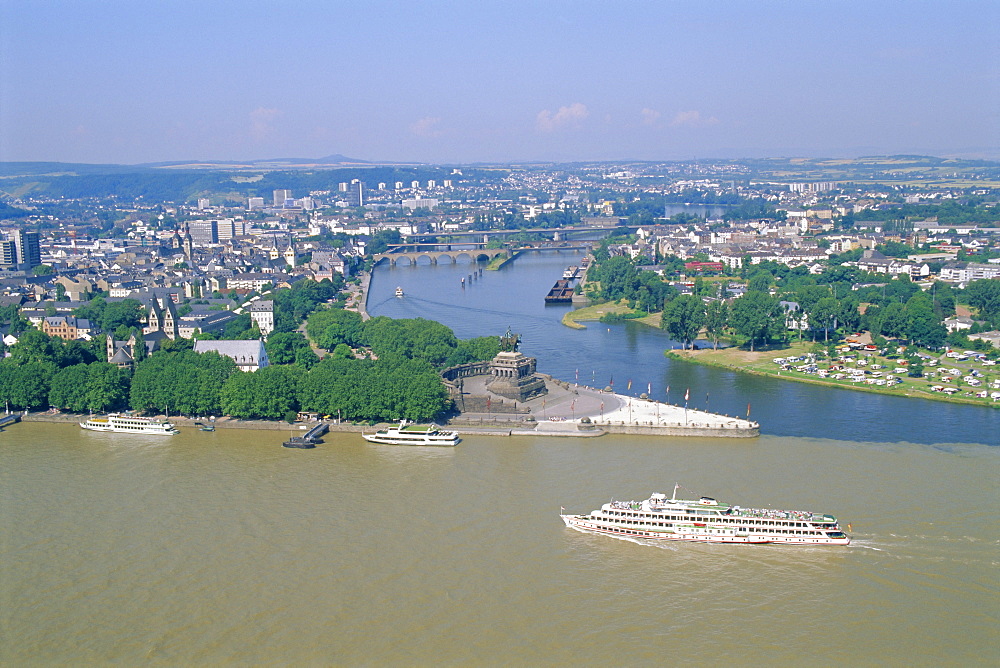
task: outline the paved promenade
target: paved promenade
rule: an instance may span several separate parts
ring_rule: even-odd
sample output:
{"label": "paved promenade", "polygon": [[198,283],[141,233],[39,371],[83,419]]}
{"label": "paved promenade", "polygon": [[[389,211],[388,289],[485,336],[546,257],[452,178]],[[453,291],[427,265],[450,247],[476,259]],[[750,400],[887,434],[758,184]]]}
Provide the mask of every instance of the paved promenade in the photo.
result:
{"label": "paved promenade", "polygon": [[[759,424],[748,420],[654,401],[646,400],[553,379],[543,374],[549,391],[546,395],[516,405],[528,409],[537,422],[536,432],[576,431],[584,418],[605,431],[637,433],[689,433],[693,435],[708,435],[705,431],[718,431],[722,434],[740,432],[740,435],[757,435]],[[502,420],[523,421],[527,414],[463,413],[461,420],[488,422]],[[465,379],[465,394],[487,396],[486,376]],[[559,429],[558,424],[567,426]]]}

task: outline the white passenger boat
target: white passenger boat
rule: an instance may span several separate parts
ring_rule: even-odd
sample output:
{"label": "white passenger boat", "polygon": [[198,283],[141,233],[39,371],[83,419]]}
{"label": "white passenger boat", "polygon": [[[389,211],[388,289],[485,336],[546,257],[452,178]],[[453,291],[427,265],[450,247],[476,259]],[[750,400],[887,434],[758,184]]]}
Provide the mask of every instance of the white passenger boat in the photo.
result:
{"label": "white passenger boat", "polygon": [[656,540],[675,540],[730,543],[764,543],[798,545],[848,545],[851,538],[841,530],[835,517],[809,511],[779,510],[746,508],[719,502],[709,497],[702,497],[698,500],[681,500],[676,498],[677,485],[672,497],[668,499],[665,494],[655,493],[645,501],[612,501],[586,515],[561,514],[565,525],[581,531]]}
{"label": "white passenger boat", "polygon": [[402,288],[403,287],[397,287],[395,290],[395,296],[398,297],[402,297],[404,296],[404,292]]}
{"label": "white passenger boat", "polygon": [[113,413],[106,416],[93,416],[78,424],[82,427],[89,430],[122,433],[173,435],[180,433],[171,422],[123,414]]}
{"label": "white passenger boat", "polygon": [[370,442],[384,444],[403,445],[455,446],[461,440],[456,432],[442,430],[437,424],[421,425],[407,424],[404,419],[398,425],[378,430],[374,433],[362,433],[363,437]]}

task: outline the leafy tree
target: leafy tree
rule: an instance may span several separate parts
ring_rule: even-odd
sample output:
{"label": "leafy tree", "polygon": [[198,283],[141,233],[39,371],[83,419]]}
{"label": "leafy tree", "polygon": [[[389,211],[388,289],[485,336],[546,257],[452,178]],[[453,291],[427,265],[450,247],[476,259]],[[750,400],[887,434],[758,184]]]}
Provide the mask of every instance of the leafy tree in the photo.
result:
{"label": "leafy tree", "polygon": [[243,313],[226,323],[220,338],[223,340],[252,340],[261,338],[261,334],[257,325],[252,319],[249,313]]}
{"label": "leafy tree", "polygon": [[837,315],[838,323],[849,331],[854,331],[859,329],[861,322],[861,315],[859,311],[859,304],[855,296],[851,296],[840,300],[840,307]]}
{"label": "leafy tree", "polygon": [[885,298],[887,302],[893,302],[904,303],[910,299],[914,294],[920,291],[919,286],[911,280],[907,274],[901,274],[885,285]]}
{"label": "leafy tree", "polygon": [[610,300],[626,299],[631,298],[638,286],[637,272],[634,265],[630,259],[623,256],[616,256],[600,263],[597,267],[591,268],[593,279],[599,282],[601,287],[601,297]]}
{"label": "leafy tree", "polygon": [[331,356],[336,359],[351,359],[355,357],[353,351],[349,345],[341,343],[336,346],[331,353]]}
{"label": "leafy tree", "polygon": [[935,312],[942,320],[955,314],[955,306],[956,302],[955,295],[955,291],[949,284],[938,281],[935,281],[931,289],[931,296]]}
{"label": "leafy tree", "polygon": [[16,344],[11,347],[9,360],[12,364],[19,365],[35,362],[43,362],[58,365],[61,358],[61,352],[62,344],[61,339],[50,337],[40,330],[32,329],[23,333]]}
{"label": "leafy tree", "polygon": [[220,393],[221,408],[225,414],[242,419],[258,418],[265,419],[281,419],[286,413],[297,411],[298,405],[297,387],[300,379],[305,372],[301,367],[290,365],[286,366],[268,366],[251,373],[238,371],[227,378]]}
{"label": "leafy tree", "polygon": [[385,252],[390,245],[397,245],[402,243],[402,236],[398,230],[393,229],[389,230],[381,230],[374,235],[368,245],[368,252],[373,255]]}
{"label": "leafy tree", "polygon": [[88,411],[88,366],[84,364],[77,364],[61,369],[53,375],[50,386],[49,399],[50,405],[58,408],[80,413]]}
{"label": "leafy tree", "polygon": [[106,362],[92,362],[87,366],[86,401],[88,409],[93,412],[105,412],[109,410],[126,406],[130,387],[130,381],[128,372]]}
{"label": "leafy tree", "polygon": [[125,299],[119,302],[107,303],[100,316],[99,323],[102,330],[112,332],[121,326],[128,328],[141,327],[142,320],[145,315],[141,302],[133,299]]}
{"label": "leafy tree", "polygon": [[822,298],[831,296],[831,291],[829,287],[825,285],[801,285],[794,293],[794,301],[799,304],[800,308],[807,313],[811,311],[813,306]]}
{"label": "leafy tree", "polygon": [[309,370],[320,361],[316,353],[309,347],[298,349],[295,356],[295,364]]}
{"label": "leafy tree", "polygon": [[441,366],[447,362],[458,344],[453,332],[448,327],[436,322],[419,318],[395,320],[383,317],[375,317],[364,323],[364,336],[368,344],[378,357],[394,356],[410,359],[423,359],[435,366]]}
{"label": "leafy tree", "polygon": [[906,304],[906,333],[908,338],[915,343],[928,348],[935,349],[943,345],[947,336],[947,331],[938,317],[934,312],[930,297],[924,292],[915,294]]}
{"label": "leafy tree", "polygon": [[682,342],[682,348],[686,348],[693,342],[705,321],[705,308],[701,299],[693,295],[680,295],[665,306],[661,319],[661,327],[669,332],[674,339]]}
{"label": "leafy tree", "polygon": [[970,282],[963,292],[963,298],[972,306],[979,310],[979,317],[996,325],[1000,325],[1000,280],[994,279],[983,279]]}
{"label": "leafy tree", "polygon": [[824,329],[824,342],[829,342],[829,330],[837,328],[837,318],[840,312],[840,304],[832,297],[824,297],[817,302],[812,308],[808,315],[809,325],[812,330]]}
{"label": "leafy tree", "polygon": [[744,296],[734,300],[731,309],[729,324],[736,333],[747,338],[752,352],[757,341],[766,342],[778,336],[783,330],[783,311],[778,299],[763,292],[755,291],[748,291]]}
{"label": "leafy tree", "polygon": [[759,270],[751,276],[748,282],[748,291],[768,292],[773,282],[774,278],[771,273],[765,270]]}
{"label": "leafy tree", "polygon": [[132,381],[129,400],[132,408],[138,411],[164,411],[194,415],[221,414],[220,389],[227,378],[238,370],[233,360],[213,352],[199,354],[192,351],[165,352],[161,350],[137,365]]}
{"label": "leafy tree", "polygon": [[471,360],[482,361],[493,359],[500,351],[499,337],[493,336],[483,336],[459,341],[458,347],[467,352]]}
{"label": "leafy tree", "polygon": [[21,316],[19,309],[16,305],[11,304],[0,308],[0,323],[6,323],[10,325],[9,332],[12,334],[19,334],[31,328],[31,324],[29,320]]}
{"label": "leafy tree", "polygon": [[274,332],[268,337],[265,346],[271,364],[295,364],[297,352],[302,349],[309,349],[309,344],[305,336],[298,332]]}
{"label": "leafy tree", "polygon": [[713,348],[717,349],[719,340],[721,339],[728,324],[729,312],[729,308],[726,302],[721,300],[715,300],[708,303],[706,308],[705,325],[706,334],[713,343]]}
{"label": "leafy tree", "polygon": [[56,370],[56,366],[51,361],[37,361],[33,360],[20,363],[10,357],[0,361],[0,399],[11,408],[30,409],[48,408],[48,397],[51,379]]}
{"label": "leafy tree", "polygon": [[416,421],[426,421],[434,418],[450,406],[450,400],[438,373],[425,361],[394,358],[374,360],[324,359],[302,378],[300,397],[302,409],[327,414],[338,414],[348,420],[397,420],[405,418]]}
{"label": "leafy tree", "polygon": [[357,312],[340,309],[322,309],[313,313],[307,321],[306,330],[310,337],[318,347],[328,350],[332,350],[339,344],[344,343],[351,347],[356,348],[365,344],[365,330],[361,316]]}
{"label": "leafy tree", "polygon": [[890,338],[901,338],[906,335],[907,327],[907,320],[905,305],[895,302],[889,304],[880,311],[877,327],[878,329],[877,333]]}

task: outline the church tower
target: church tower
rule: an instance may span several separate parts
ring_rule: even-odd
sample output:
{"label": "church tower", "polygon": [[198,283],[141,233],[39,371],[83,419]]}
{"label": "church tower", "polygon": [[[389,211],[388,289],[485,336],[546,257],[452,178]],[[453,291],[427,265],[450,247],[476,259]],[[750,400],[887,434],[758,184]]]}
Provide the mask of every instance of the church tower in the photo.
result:
{"label": "church tower", "polygon": [[297,258],[293,240],[291,235],[288,236],[288,246],[284,252],[283,257],[288,266],[295,267]]}
{"label": "church tower", "polygon": [[191,236],[189,226],[185,224],[185,234],[183,240],[184,255],[189,262],[193,262],[193,250],[194,252],[193,240]]}

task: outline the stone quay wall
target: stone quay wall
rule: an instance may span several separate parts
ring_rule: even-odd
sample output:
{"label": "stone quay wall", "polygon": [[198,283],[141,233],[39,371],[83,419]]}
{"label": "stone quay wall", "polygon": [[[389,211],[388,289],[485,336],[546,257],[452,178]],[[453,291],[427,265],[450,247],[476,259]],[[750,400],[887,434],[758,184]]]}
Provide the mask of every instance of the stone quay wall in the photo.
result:
{"label": "stone quay wall", "polygon": [[693,424],[661,425],[649,425],[618,423],[607,423],[595,422],[596,425],[608,433],[637,435],[660,436],[684,436],[738,438],[754,438],[760,436],[759,425],[748,427],[736,425],[726,425],[714,426]]}

